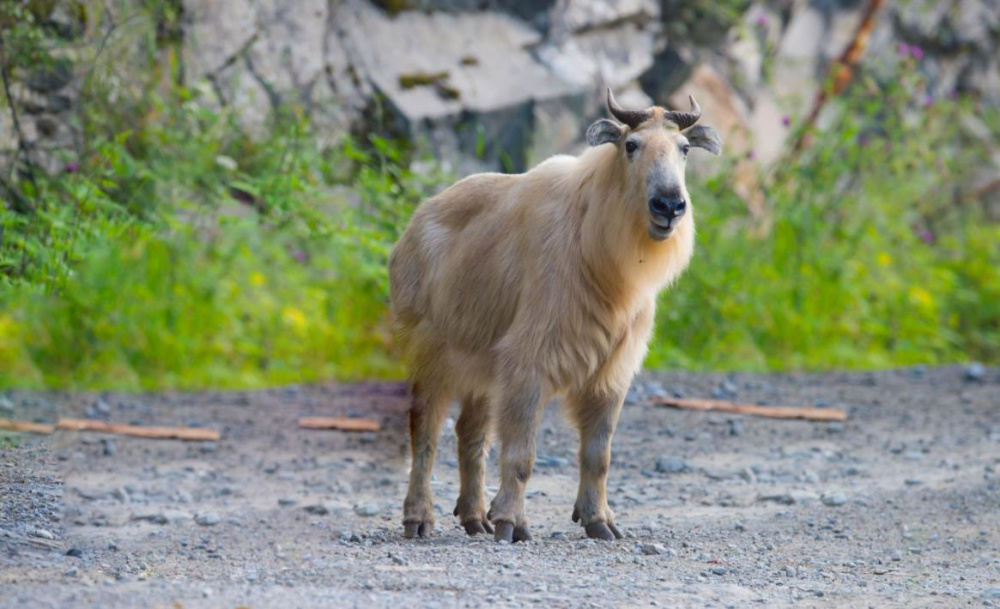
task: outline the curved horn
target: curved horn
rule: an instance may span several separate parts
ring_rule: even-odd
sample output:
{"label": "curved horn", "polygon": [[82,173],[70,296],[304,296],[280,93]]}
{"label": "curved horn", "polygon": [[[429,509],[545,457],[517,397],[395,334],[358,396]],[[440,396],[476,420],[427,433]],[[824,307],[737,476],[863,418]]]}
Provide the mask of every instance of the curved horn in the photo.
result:
{"label": "curved horn", "polygon": [[616,119],[633,129],[653,116],[650,110],[637,111],[631,110],[627,110],[618,105],[613,95],[611,88],[607,87],[607,105],[610,112]]}
{"label": "curved horn", "polygon": [[701,115],[701,108],[692,96],[689,95],[691,107],[691,112],[687,112],[669,111],[664,114],[664,118],[677,124],[680,130],[684,130],[693,125],[698,121]]}

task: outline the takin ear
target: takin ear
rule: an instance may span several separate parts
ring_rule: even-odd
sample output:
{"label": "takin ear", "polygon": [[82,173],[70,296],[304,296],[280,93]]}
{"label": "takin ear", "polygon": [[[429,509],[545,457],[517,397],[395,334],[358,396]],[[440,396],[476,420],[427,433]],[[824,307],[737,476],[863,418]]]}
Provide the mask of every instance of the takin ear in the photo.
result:
{"label": "takin ear", "polygon": [[702,148],[715,155],[721,154],[722,150],[722,141],[718,133],[712,128],[707,126],[699,125],[690,128],[684,132],[690,146]]}
{"label": "takin ear", "polygon": [[624,126],[608,119],[600,119],[592,124],[588,129],[586,133],[587,142],[591,146],[596,146],[606,143],[613,143],[617,145],[622,138],[625,128]]}

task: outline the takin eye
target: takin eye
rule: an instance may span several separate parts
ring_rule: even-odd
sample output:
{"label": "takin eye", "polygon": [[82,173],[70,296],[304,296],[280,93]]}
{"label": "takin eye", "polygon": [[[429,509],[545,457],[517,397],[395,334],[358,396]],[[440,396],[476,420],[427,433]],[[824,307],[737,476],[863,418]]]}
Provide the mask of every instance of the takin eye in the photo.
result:
{"label": "takin eye", "polygon": [[626,152],[630,155],[634,153],[638,149],[639,145],[636,141],[632,140],[626,141],[625,148]]}
{"label": "takin eye", "polygon": [[685,157],[687,156],[690,149],[690,145],[688,144],[684,144],[681,148],[682,153]]}

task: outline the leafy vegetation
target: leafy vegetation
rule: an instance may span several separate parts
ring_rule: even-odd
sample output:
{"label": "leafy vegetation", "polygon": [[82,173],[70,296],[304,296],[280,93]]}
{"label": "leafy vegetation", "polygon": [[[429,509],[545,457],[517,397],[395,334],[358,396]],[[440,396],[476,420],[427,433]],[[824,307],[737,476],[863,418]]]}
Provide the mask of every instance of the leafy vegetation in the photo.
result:
{"label": "leafy vegetation", "polygon": [[241,387],[317,379],[399,374],[399,366],[390,354],[385,263],[392,244],[412,209],[442,177],[421,177],[404,166],[401,146],[374,136],[363,147],[348,138],[332,150],[320,154],[303,121],[287,116],[267,140],[255,142],[242,136],[233,116],[207,108],[185,91],[185,101],[159,106],[156,120],[139,133],[125,131],[93,147],[95,152],[60,174],[20,185],[34,212],[0,214],[0,386],[76,386],[129,388],[221,386]]}
{"label": "leafy vegetation", "polygon": [[[266,138],[249,139],[234,116],[209,104],[203,91],[138,83],[113,106],[102,105],[101,79],[94,77],[81,123],[85,142],[80,157],[53,174],[21,175],[5,186],[0,217],[0,387],[182,388],[243,387],[324,379],[401,375],[393,350],[387,307],[386,259],[415,205],[451,179],[435,170],[416,173],[407,144],[377,138],[345,139],[322,153],[308,122],[292,113],[276,120]],[[750,216],[726,172],[692,186],[699,228],[697,255],[688,273],[661,298],[657,334],[646,363],[654,367],[763,370],[875,367],[972,359],[1000,362],[1000,225],[993,210],[966,194],[988,145],[960,128],[962,116],[977,115],[995,139],[1000,117],[966,99],[927,102],[919,97],[920,79],[913,74],[892,83],[863,82],[840,106],[833,125],[818,134],[808,150],[760,177],[767,201],[764,220]],[[19,32],[18,43],[38,50],[36,29]],[[174,4],[150,1],[149,10],[165,10]]]}
{"label": "leafy vegetation", "polygon": [[762,370],[880,367],[968,360],[1000,361],[1000,227],[996,212],[969,195],[978,177],[977,169],[989,151],[989,142],[963,132],[963,116],[982,116],[991,135],[1000,132],[1000,117],[995,109],[977,108],[971,100],[932,101],[917,96],[922,80],[912,73],[889,85],[866,84],[841,103],[836,123],[819,134],[806,155],[788,159],[766,184],[770,229],[761,235],[760,227],[751,220],[724,173],[695,187],[699,248],[689,271],[661,301],[657,338],[646,364],[655,367]]}

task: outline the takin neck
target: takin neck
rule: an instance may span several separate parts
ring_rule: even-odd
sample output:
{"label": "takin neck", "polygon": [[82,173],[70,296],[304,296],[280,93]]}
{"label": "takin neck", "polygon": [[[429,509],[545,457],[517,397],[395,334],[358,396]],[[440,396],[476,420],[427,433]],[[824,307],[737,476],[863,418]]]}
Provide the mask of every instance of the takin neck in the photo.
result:
{"label": "takin neck", "polygon": [[678,278],[688,265],[693,253],[695,230],[693,213],[686,214],[669,239],[657,243],[648,234],[645,205],[630,202],[624,175],[613,146],[599,146],[586,151],[579,159],[578,190],[582,212],[579,246],[586,280],[590,288],[612,309],[632,311],[654,299],[657,293]]}

